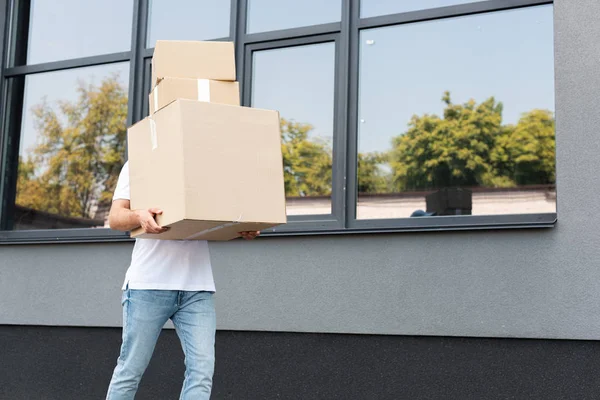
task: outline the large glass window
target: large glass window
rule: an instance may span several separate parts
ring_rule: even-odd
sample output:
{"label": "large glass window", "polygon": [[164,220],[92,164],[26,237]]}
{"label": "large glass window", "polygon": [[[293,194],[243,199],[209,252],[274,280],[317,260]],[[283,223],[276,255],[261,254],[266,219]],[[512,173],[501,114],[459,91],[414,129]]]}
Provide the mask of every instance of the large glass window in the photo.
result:
{"label": "large glass window", "polygon": [[156,40],[206,40],[230,37],[231,0],[180,0],[176,1],[168,0],[150,0],[148,31],[146,46],[150,48],[155,46]]}
{"label": "large glass window", "polygon": [[449,6],[476,2],[478,0],[394,0],[360,0],[360,15],[362,18],[378,16],[390,14],[437,8]]}
{"label": "large glass window", "polygon": [[31,0],[30,6],[28,50],[26,64],[33,64],[112,53],[130,50],[132,30],[133,0]]}
{"label": "large glass window", "polygon": [[307,45],[281,49],[258,51],[253,53],[252,107],[278,110],[281,115],[284,166],[288,215],[331,214],[332,162],[335,68],[335,43],[328,43]]}
{"label": "large glass window", "polygon": [[278,30],[308,26],[340,21],[341,15],[341,0],[304,0],[300,1],[296,0],[248,0],[248,9],[247,32],[252,33]]}
{"label": "large glass window", "polygon": [[529,0],[362,0],[353,2],[338,0],[222,0],[102,0],[9,0],[7,55],[0,77],[0,92],[5,95],[0,110],[0,240],[94,240],[127,236],[107,229],[75,229],[104,227],[116,179],[126,156],[126,128],[147,116],[152,50],[157,40],[234,40],[243,105],[280,111],[288,225],[277,227],[276,232],[322,232],[524,226],[551,226],[556,220],[553,17],[553,5]]}
{"label": "large glass window", "polygon": [[13,229],[45,229],[105,227],[113,188],[126,155],[126,124],[128,97],[129,63],[107,65],[32,75],[25,78],[24,100],[19,149],[15,206],[12,215]]}
{"label": "large glass window", "polygon": [[554,91],[552,6],[538,7],[366,30],[360,33],[359,130],[358,157],[358,198],[357,215],[358,219],[401,218],[433,213],[437,215],[481,215],[555,213],[555,168]]}

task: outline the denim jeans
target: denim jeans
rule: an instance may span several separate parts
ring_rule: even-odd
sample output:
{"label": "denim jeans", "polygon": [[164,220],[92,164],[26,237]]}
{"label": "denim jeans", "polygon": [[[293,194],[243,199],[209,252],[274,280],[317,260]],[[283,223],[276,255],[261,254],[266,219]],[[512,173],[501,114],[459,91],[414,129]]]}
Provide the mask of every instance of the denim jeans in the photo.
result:
{"label": "denim jeans", "polygon": [[193,399],[198,400],[210,398],[214,368],[214,347],[216,324],[212,292],[198,292],[163,290],[138,290],[126,289],[123,293],[123,340],[119,357],[108,389],[107,400],[117,400],[134,399],[139,383],[149,363],[161,330],[168,319],[172,320],[181,343],[185,357],[185,378],[179,400]]}

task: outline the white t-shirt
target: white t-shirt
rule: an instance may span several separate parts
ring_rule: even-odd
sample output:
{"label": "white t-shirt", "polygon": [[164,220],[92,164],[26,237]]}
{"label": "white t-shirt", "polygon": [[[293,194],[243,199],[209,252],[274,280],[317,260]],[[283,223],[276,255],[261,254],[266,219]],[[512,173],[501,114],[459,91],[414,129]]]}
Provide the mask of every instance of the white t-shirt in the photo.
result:
{"label": "white t-shirt", "polygon": [[[207,241],[183,241],[147,239],[136,239],[132,255],[131,263],[127,271],[123,288],[155,290],[208,291],[214,292],[215,288],[211,265],[208,245]],[[119,199],[130,200],[129,173],[128,161],[126,162],[121,171],[112,201]]]}

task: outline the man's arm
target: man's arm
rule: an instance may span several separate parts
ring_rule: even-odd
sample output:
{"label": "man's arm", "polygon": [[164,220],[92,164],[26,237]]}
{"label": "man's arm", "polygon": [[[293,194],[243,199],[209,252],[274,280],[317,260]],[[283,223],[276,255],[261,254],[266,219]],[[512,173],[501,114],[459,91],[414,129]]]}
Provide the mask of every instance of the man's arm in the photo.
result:
{"label": "man's arm", "polygon": [[147,210],[130,210],[130,200],[119,199],[112,202],[109,217],[109,224],[111,229],[122,231],[130,231],[141,226],[146,233],[154,233],[156,234],[165,232],[168,228],[160,227],[154,219],[155,215],[162,214],[162,210],[156,208],[152,208]]}
{"label": "man's arm", "polygon": [[260,235],[260,231],[242,231],[244,232],[239,232],[240,236],[246,240],[252,240],[256,238],[256,237]]}

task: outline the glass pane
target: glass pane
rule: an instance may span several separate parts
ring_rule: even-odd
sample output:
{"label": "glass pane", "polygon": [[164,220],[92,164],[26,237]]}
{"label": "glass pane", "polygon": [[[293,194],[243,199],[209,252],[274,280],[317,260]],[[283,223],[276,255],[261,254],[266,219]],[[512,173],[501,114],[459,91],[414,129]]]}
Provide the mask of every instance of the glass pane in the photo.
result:
{"label": "glass pane", "polygon": [[326,43],[289,48],[254,52],[253,58],[252,107],[279,110],[281,117],[285,181],[288,215],[331,214],[332,156],[334,105],[335,43]]}
{"label": "glass pane", "polygon": [[247,33],[253,33],[295,28],[334,22],[339,22],[341,19],[341,0],[304,0],[300,1],[296,0],[248,0],[248,8]]}
{"label": "glass pane", "polygon": [[58,2],[54,0],[31,0],[29,35],[27,57],[27,64],[32,64],[113,53],[123,51],[129,51],[131,47],[133,6],[133,0],[62,0]]}
{"label": "glass pane", "polygon": [[147,44],[148,49],[154,47],[157,40],[206,40],[230,37],[230,11],[231,1],[227,0],[214,1],[210,0],[180,0],[176,2],[165,0],[151,0]]}
{"label": "glass pane", "polygon": [[421,211],[433,212],[437,215],[487,215],[555,212],[555,149],[553,39],[553,15],[552,5],[361,31],[360,39],[359,126],[358,161],[358,219],[399,218],[422,215]]}
{"label": "glass pane", "polygon": [[129,63],[121,63],[32,75],[25,79],[25,93],[19,155],[18,177],[14,218],[14,229],[45,229],[105,227],[112,194],[121,167],[125,158]]}
{"label": "glass pane", "polygon": [[384,15],[399,13],[422,10],[476,2],[478,0],[406,0],[402,1],[394,0],[361,0],[360,11],[361,18],[365,18]]}

